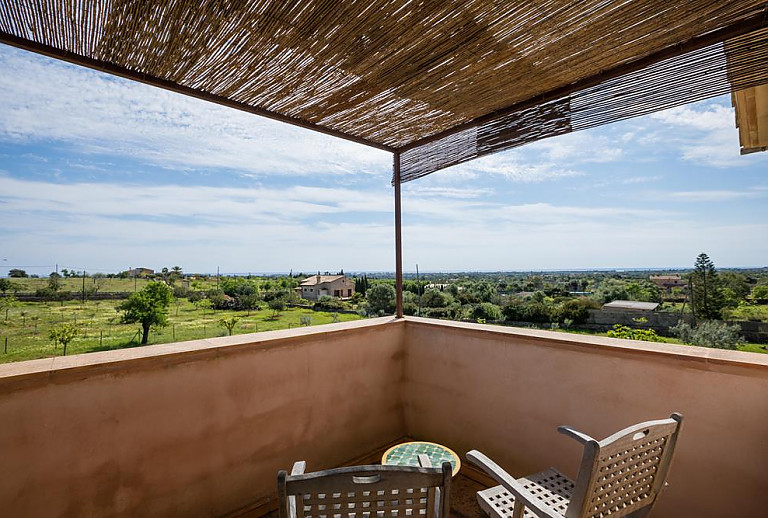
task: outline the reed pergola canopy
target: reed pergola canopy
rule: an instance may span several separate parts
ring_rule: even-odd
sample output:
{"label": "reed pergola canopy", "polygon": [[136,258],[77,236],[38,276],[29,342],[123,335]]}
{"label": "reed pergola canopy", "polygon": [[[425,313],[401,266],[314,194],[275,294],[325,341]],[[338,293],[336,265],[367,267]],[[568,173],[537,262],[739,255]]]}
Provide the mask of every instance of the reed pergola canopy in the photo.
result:
{"label": "reed pergola canopy", "polygon": [[467,160],[541,139],[745,88],[768,83],[768,1],[676,0],[513,0],[505,2],[486,0],[427,1],[385,0],[225,1],[159,0],[148,2],[121,0],[0,0],[0,41],[40,53],[398,153],[401,181],[408,181]]}

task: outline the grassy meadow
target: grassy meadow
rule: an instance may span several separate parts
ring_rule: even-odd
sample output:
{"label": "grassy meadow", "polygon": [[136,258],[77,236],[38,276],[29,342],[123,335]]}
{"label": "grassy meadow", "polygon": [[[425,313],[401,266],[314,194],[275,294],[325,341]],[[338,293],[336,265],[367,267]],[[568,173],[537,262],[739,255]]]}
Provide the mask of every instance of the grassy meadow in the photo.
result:
{"label": "grassy meadow", "polygon": [[[54,347],[49,337],[49,331],[52,327],[65,322],[77,324],[80,334],[68,345],[67,355],[139,346],[141,337],[140,324],[121,324],[121,313],[115,309],[121,300],[86,301],[86,303],[71,301],[46,303],[36,302],[25,302],[9,310],[7,321],[4,313],[0,314],[0,363],[28,360],[62,355],[63,349]],[[272,310],[266,308],[252,312],[199,309],[185,299],[178,299],[169,309],[169,324],[163,328],[151,328],[148,345],[224,336],[228,334],[228,330],[219,324],[220,319],[236,316],[240,319],[233,330],[233,335],[297,327],[308,324],[314,325],[361,319],[357,314],[335,314],[300,308],[287,308],[274,318]],[[104,279],[111,281],[127,281],[120,279]]]}
{"label": "grassy meadow", "polygon": [[[140,290],[152,280],[143,277],[127,278],[85,277],[85,286],[87,291],[95,289],[100,293],[131,292]],[[49,279],[47,277],[37,278],[14,278],[8,279],[14,286],[15,292],[33,294],[36,290],[47,287]],[[61,286],[61,291],[71,292],[75,295],[83,289],[83,277],[67,277],[59,279]],[[216,277],[207,277],[189,281],[191,288],[202,291],[216,288]]]}

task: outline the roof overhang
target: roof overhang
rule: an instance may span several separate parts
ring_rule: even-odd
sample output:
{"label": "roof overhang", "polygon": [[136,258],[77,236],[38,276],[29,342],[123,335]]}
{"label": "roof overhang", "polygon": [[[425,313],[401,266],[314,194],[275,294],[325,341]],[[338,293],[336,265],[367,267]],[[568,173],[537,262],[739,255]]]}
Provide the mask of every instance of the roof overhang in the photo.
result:
{"label": "roof overhang", "polygon": [[370,0],[359,2],[261,0],[243,2],[64,0],[55,3],[20,0],[0,4],[0,41],[5,43],[81,65],[400,154],[402,182],[475,158],[544,138],[594,126],[725,93],[768,83],[768,1],[660,0],[585,1],[545,0],[418,2],[403,0]]}

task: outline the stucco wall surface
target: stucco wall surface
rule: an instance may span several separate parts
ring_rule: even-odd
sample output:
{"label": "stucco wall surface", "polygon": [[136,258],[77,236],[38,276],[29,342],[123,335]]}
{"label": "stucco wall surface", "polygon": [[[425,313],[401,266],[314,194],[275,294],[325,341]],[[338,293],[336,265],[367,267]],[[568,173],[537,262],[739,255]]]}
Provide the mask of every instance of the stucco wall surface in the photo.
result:
{"label": "stucco wall surface", "polygon": [[477,447],[518,477],[553,465],[573,477],[581,454],[580,445],[556,432],[557,425],[568,424],[600,439],[628,425],[680,411],[686,418],[669,480],[654,517],[760,516],[768,484],[768,356],[753,354],[414,318],[397,321],[387,318],[0,365],[0,516],[221,516],[274,497],[276,472],[303,458],[311,471],[342,465],[405,435],[446,444],[462,455]]}
{"label": "stucco wall surface", "polygon": [[18,517],[221,516],[274,493],[277,469],[289,469],[295,460],[306,460],[310,470],[336,466],[405,435],[400,392],[404,322],[381,319],[83,355],[0,366],[0,515]]}
{"label": "stucco wall surface", "polygon": [[763,355],[536,331],[407,318],[404,398],[406,427],[411,436],[448,445],[463,456],[470,449],[480,449],[516,477],[554,466],[574,478],[582,452],[580,444],[557,433],[556,426],[567,424],[600,440],[631,424],[680,412],[685,420],[666,488],[655,510],[654,517],[682,517],[763,516],[768,482],[768,359]]}

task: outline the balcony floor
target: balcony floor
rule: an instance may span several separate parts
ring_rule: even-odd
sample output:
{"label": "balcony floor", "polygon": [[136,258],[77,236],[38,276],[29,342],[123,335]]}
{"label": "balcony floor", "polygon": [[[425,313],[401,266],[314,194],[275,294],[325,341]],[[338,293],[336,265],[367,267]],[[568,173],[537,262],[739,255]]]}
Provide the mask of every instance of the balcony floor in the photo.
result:
{"label": "balcony floor", "polygon": [[477,502],[476,493],[481,490],[486,489],[486,486],[481,484],[474,480],[461,474],[460,474],[452,481],[451,508],[451,516],[458,518],[487,518],[487,515],[482,511]]}

